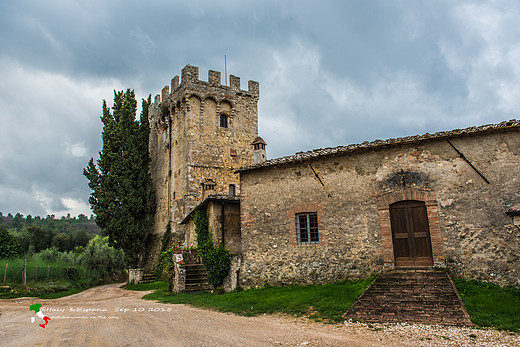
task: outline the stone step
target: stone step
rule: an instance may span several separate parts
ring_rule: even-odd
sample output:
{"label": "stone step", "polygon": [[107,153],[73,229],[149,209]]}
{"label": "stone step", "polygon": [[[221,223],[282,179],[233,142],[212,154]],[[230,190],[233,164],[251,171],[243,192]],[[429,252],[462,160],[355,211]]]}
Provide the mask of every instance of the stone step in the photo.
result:
{"label": "stone step", "polygon": [[208,282],[207,276],[207,272],[205,267],[202,263],[198,253],[193,253],[188,256],[184,253],[184,258],[186,263],[183,266],[185,271],[185,275],[182,279],[183,282],[181,288],[183,287],[185,292],[190,292],[208,290],[212,289],[212,286]]}
{"label": "stone step", "polygon": [[211,290],[212,288],[210,284],[206,283],[190,284],[186,283],[185,287],[185,291],[188,292],[200,291]]}
{"label": "stone step", "polygon": [[156,276],[153,274],[149,273],[145,273],[139,282],[140,283],[150,283],[156,281]]}
{"label": "stone step", "polygon": [[369,322],[392,322],[431,323],[450,325],[472,325],[448,274],[434,269],[419,270],[413,269],[400,269],[382,273],[377,278],[354,304],[344,316],[345,319],[354,319]]}
{"label": "stone step", "polygon": [[195,277],[187,277],[185,282],[186,284],[201,283],[206,283],[207,281],[207,276],[199,276]]}
{"label": "stone step", "polygon": [[207,279],[207,271],[202,263],[195,262],[195,263],[186,264],[185,267],[186,271],[185,290],[188,291],[196,291],[209,290],[213,288],[208,284]]}

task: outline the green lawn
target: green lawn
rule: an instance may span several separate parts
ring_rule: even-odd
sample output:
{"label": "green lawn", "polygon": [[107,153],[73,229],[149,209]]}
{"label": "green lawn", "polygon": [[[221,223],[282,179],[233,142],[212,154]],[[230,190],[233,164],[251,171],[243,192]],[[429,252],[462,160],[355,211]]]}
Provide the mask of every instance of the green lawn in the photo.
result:
{"label": "green lawn", "polygon": [[124,288],[129,290],[140,291],[158,290],[162,290],[167,291],[168,289],[168,284],[162,281],[156,281],[154,282],[149,283],[129,284],[125,285]]}
{"label": "green lawn", "polygon": [[301,286],[273,287],[267,286],[262,288],[245,290],[222,294],[205,292],[191,293],[177,293],[168,292],[167,285],[156,282],[147,285],[127,286],[127,289],[146,290],[157,288],[156,292],[143,296],[144,299],[154,300],[164,303],[185,304],[248,316],[263,314],[281,313],[300,316],[305,315],[317,321],[338,322],[342,321],[342,316],[369,285],[373,280],[375,276],[357,281],[346,281],[334,284]]}
{"label": "green lawn", "polygon": [[509,286],[507,287],[501,287],[495,284],[458,279],[454,279],[454,283],[474,324],[484,327],[493,327],[499,329],[511,330],[516,332],[520,331],[520,289]]}

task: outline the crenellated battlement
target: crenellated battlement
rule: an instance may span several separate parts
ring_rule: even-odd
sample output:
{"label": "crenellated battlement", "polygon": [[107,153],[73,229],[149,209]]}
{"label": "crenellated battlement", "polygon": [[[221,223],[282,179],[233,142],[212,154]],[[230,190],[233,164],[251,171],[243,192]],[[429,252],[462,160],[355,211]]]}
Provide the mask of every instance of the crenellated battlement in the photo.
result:
{"label": "crenellated battlement", "polygon": [[156,95],[153,102],[157,105],[162,101],[166,100],[170,94],[172,94],[183,87],[189,88],[190,86],[213,87],[220,88],[238,93],[240,93],[258,98],[259,96],[259,83],[252,80],[248,80],[248,90],[240,90],[240,77],[230,75],[229,86],[221,84],[221,72],[212,70],[208,70],[208,81],[203,81],[199,79],[199,69],[197,66],[187,65],[181,70],[181,78],[177,75],[172,78],[170,86],[165,86],[162,90],[161,94]]}

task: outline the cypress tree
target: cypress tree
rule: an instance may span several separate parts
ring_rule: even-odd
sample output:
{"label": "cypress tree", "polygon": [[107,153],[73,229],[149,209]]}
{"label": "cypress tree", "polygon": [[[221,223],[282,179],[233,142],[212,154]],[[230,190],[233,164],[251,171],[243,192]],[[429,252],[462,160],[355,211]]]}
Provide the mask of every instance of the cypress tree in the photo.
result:
{"label": "cypress tree", "polygon": [[155,207],[155,201],[151,178],[149,170],[150,160],[148,145],[149,126],[148,121],[148,109],[151,102],[151,96],[142,101],[142,110],[140,119],[136,120],[137,103],[134,92],[128,89],[127,91],[114,92],[114,101],[111,112],[104,99],[103,104],[103,114],[101,118],[103,125],[102,135],[103,147],[96,166],[92,157],[83,173],[89,181],[89,187],[93,190],[89,199],[98,226],[102,229],[104,234],[109,236],[109,244],[124,250],[127,265],[133,267],[137,265],[139,253],[142,249],[145,236],[152,224]]}

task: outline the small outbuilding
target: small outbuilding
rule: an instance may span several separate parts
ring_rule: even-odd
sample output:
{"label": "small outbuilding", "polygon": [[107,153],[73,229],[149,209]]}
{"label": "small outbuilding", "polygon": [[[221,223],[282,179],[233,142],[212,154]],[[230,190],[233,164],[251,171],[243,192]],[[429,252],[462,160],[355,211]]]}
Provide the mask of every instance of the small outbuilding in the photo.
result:
{"label": "small outbuilding", "polygon": [[262,162],[240,169],[240,206],[241,264],[238,277],[241,287],[261,286],[266,283],[274,285],[320,283],[365,276],[385,268],[408,267],[445,267],[466,278],[520,286],[520,231],[517,206],[520,202],[520,121],[513,120],[497,124],[351,145],[320,149]]}

